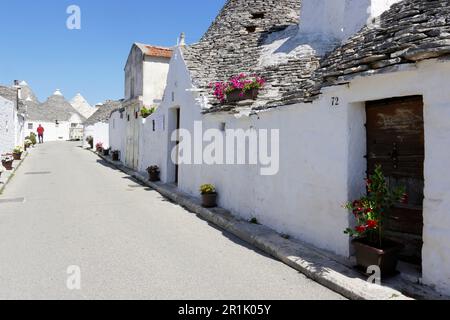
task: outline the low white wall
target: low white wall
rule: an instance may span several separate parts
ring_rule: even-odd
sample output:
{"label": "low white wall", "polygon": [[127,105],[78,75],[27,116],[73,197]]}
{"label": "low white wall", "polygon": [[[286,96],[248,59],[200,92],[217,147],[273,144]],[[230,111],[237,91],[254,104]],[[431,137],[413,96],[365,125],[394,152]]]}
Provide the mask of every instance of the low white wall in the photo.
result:
{"label": "low white wall", "polygon": [[122,119],[120,111],[115,111],[117,112],[112,113],[109,122],[109,140],[110,146],[113,151],[116,150],[120,151],[121,160],[124,161],[125,159],[125,155],[126,133],[126,125],[125,114]]}
{"label": "low white wall", "polygon": [[[40,123],[44,128],[44,142],[62,141],[66,141],[70,140],[70,128],[71,124],[68,122],[59,122],[58,126],[53,122],[45,122],[31,121],[27,121],[25,125],[25,132],[26,136],[30,135],[31,131],[37,135],[37,129]],[[30,124],[32,125],[32,129],[30,129]]]}
{"label": "low white wall", "polygon": [[0,98],[0,154],[8,153],[12,152],[15,146],[15,129],[14,110],[13,112],[14,107],[14,103],[1,97]]}
{"label": "low white wall", "polygon": [[110,147],[109,130],[109,124],[107,123],[99,122],[94,125],[86,126],[84,128],[84,134],[83,141],[84,147],[88,147],[89,145],[86,140],[87,136],[92,136],[94,140],[93,146],[95,147],[97,143],[102,143],[104,148],[106,148],[106,149]]}

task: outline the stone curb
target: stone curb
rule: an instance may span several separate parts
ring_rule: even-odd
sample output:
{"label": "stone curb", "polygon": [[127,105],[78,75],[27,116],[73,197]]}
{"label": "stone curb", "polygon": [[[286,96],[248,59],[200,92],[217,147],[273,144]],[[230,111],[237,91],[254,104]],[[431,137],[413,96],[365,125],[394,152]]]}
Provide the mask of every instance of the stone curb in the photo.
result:
{"label": "stone curb", "polygon": [[20,167],[28,155],[29,153],[29,151],[24,151],[26,152],[23,152],[21,160],[17,161],[14,162],[18,163],[13,167],[13,170],[8,172],[9,174],[7,178],[4,182],[0,184],[0,195],[3,193],[6,188],[6,187],[14,176],[17,171]]}
{"label": "stone curb", "polygon": [[361,274],[314,248],[298,240],[285,239],[281,235],[265,226],[253,224],[236,218],[228,211],[222,208],[206,209],[201,206],[199,199],[180,192],[173,187],[160,183],[148,182],[148,178],[126,167],[122,164],[90,150],[108,163],[137,180],[141,183],[155,190],[165,197],[193,212],[205,220],[236,236],[246,242],[279,260],[317,282],[349,299],[356,300],[413,300],[394,289],[369,283],[362,278]]}

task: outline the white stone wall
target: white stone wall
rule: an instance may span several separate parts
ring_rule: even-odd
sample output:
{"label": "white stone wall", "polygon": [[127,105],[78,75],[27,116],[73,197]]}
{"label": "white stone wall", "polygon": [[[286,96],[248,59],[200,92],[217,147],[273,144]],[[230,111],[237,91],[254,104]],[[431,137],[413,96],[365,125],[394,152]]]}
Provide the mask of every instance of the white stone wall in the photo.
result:
{"label": "white stone wall", "polygon": [[121,159],[123,161],[125,160],[125,156],[126,148],[125,150],[126,138],[126,126],[125,111],[122,119],[120,111],[114,111],[111,115],[109,122],[109,142],[112,151],[116,150],[120,151]]}
{"label": "white stone wall", "polygon": [[127,63],[125,67],[125,100],[129,100],[137,98],[143,95],[143,58],[141,50],[138,47],[133,45],[128,58]]}
{"label": "white stone wall", "polygon": [[[148,122],[145,126],[147,139],[142,143],[147,161],[142,169],[148,164],[160,164],[163,182],[174,182],[174,167],[170,158],[170,151],[174,144],[170,140],[170,134],[174,126],[174,108],[181,108],[181,127],[193,131],[194,120],[203,120],[203,128],[217,128],[225,121],[227,128],[280,129],[280,171],[276,176],[259,176],[259,166],[195,165],[180,165],[179,188],[189,194],[198,196],[198,187],[204,183],[216,184],[220,195],[218,203],[244,219],[255,217],[263,224],[324,249],[346,256],[352,254],[349,240],[342,231],[353,223],[349,213],[341,206],[346,202],[362,195],[365,191],[364,179],[366,167],[365,101],[412,95],[423,95],[424,103],[426,144],[424,220],[423,279],[426,284],[436,287],[440,291],[450,295],[450,215],[447,209],[450,202],[450,173],[445,169],[450,161],[450,150],[444,147],[450,144],[450,97],[448,91],[441,89],[450,86],[450,62],[434,60],[399,68],[396,72],[356,78],[347,85],[325,88],[320,98],[313,103],[287,106],[264,112],[257,116],[241,117],[227,114],[201,115],[201,101],[192,90],[192,85],[183,61],[177,51],[171,63],[166,92],[166,98],[157,114],[165,116],[166,131],[162,133],[148,133]],[[339,106],[332,106],[332,97],[339,97]],[[171,101],[172,91],[175,99]]]}
{"label": "white stone wall", "polygon": [[98,123],[89,126],[85,126],[84,129],[83,143],[84,147],[88,147],[89,145],[86,141],[87,136],[91,136],[95,139],[93,145],[95,149],[95,147],[97,143],[102,143],[104,148],[108,149],[110,147],[109,130],[109,123],[98,122]]}
{"label": "white stone wall", "polygon": [[8,153],[12,151],[15,146],[15,130],[14,107],[14,103],[1,97],[0,98],[0,154]]}
{"label": "white stone wall", "polygon": [[[59,122],[58,126],[53,122],[28,121],[26,121],[25,128],[25,132],[26,136],[30,135],[31,131],[37,135],[37,129],[40,123],[44,128],[44,142],[61,141],[66,141],[70,140],[70,128],[71,124],[68,122]],[[30,124],[32,125],[32,129],[30,129]]]}
{"label": "white stone wall", "polygon": [[163,96],[168,74],[169,67],[169,63],[170,59],[165,58],[151,57],[146,56],[145,59],[143,69],[144,67],[143,79],[144,83],[143,96],[143,102],[145,106],[159,105],[161,102]]}

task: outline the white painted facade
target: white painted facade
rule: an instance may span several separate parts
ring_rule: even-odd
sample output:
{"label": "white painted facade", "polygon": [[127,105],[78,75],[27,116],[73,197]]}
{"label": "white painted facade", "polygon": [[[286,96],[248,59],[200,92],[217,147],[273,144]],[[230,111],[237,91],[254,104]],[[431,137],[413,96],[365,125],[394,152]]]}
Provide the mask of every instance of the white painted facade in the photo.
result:
{"label": "white painted facade", "polygon": [[16,145],[15,140],[15,130],[14,107],[14,103],[0,96],[0,154],[10,153]]}
{"label": "white painted facade", "polygon": [[[126,125],[125,132],[125,140],[124,149],[122,155],[126,166],[138,170],[142,165],[140,157],[141,153],[139,148],[142,143],[141,140],[146,138],[142,136],[142,119],[140,116],[140,111],[143,106],[150,108],[154,106],[158,106],[162,101],[168,74],[170,58],[162,56],[153,55],[151,48],[158,50],[158,47],[154,47],[141,44],[134,44],[130,52],[125,68],[125,103],[124,101],[125,113],[124,117]],[[164,50],[170,50],[166,48]]]}
{"label": "white painted facade", "polygon": [[[274,176],[260,176],[259,166],[241,165],[180,165],[178,189],[194,196],[199,196],[198,189],[201,184],[211,183],[216,185],[219,193],[219,205],[246,219],[256,217],[261,223],[283,233],[346,257],[352,254],[349,238],[342,232],[353,223],[343,204],[362,195],[365,191],[364,177],[367,166],[366,160],[365,101],[422,94],[424,101],[426,144],[424,221],[423,282],[444,293],[450,294],[450,220],[447,209],[450,202],[450,175],[444,168],[450,160],[450,152],[441,146],[450,144],[450,109],[448,105],[450,94],[441,88],[450,86],[450,61],[429,60],[384,74],[356,78],[347,85],[325,88],[320,98],[312,103],[280,107],[251,116],[243,115],[218,114],[202,115],[203,100],[198,95],[193,87],[180,50],[175,50],[171,63],[164,101],[156,113],[143,124],[139,170],[143,172],[149,165],[159,165],[163,182],[172,184],[175,180],[175,167],[170,158],[171,151],[175,144],[170,141],[170,134],[175,128],[176,107],[181,109],[181,128],[193,131],[194,120],[203,121],[203,129],[220,128],[224,122],[227,129],[280,129],[280,172]],[[163,126],[153,132],[153,120],[165,122]],[[337,108],[331,105],[332,97],[339,97],[340,104]]]}
{"label": "white painted facade", "polygon": [[44,127],[44,142],[61,141],[68,141],[72,139],[71,131],[75,130],[79,133],[76,134],[79,139],[83,138],[82,131],[83,129],[82,120],[79,115],[74,113],[71,117],[69,121],[59,121],[57,125],[56,122],[41,121],[31,120],[26,120],[25,125],[25,133],[27,137],[32,132],[37,135],[37,129],[40,124]]}

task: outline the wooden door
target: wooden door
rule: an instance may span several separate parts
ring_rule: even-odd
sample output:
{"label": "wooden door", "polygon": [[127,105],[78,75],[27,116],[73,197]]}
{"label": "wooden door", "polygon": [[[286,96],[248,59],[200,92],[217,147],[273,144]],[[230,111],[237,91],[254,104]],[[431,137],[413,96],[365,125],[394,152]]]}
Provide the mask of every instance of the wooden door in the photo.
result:
{"label": "wooden door", "polygon": [[395,98],[377,101],[367,102],[366,106],[367,122],[366,126],[367,132],[367,146],[368,174],[372,174],[377,164],[381,165],[391,187],[405,186],[409,197],[408,204],[397,204],[387,218],[386,233],[388,237],[404,244],[405,248],[402,254],[403,260],[420,264],[421,259],[423,224],[424,174],[424,158],[425,154],[424,141],[423,101],[421,96],[410,96],[412,97]]}

